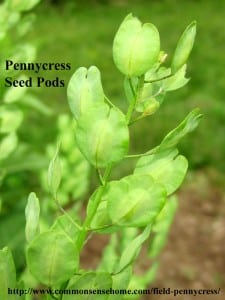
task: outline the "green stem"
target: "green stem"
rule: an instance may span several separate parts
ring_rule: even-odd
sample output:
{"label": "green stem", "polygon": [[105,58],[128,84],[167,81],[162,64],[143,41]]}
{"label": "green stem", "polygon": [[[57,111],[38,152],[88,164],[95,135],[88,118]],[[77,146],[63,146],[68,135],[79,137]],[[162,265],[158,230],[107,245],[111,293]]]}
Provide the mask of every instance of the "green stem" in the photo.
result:
{"label": "green stem", "polygon": [[104,185],[104,181],[100,171],[99,169],[96,169],[97,176],[99,180],[99,183],[102,185]]}
{"label": "green stem", "polygon": [[126,155],[125,158],[139,158],[144,156],[148,156],[153,154],[157,151],[159,147],[158,146],[149,151],[145,153],[140,154]]}
{"label": "green stem", "polygon": [[127,123],[129,124],[130,120],[131,119],[134,108],[135,108],[137,96],[134,91],[132,83],[131,78],[128,78],[128,81],[131,89],[133,93],[133,97],[134,96],[128,108],[128,110],[126,116]]}
{"label": "green stem", "polygon": [[108,180],[111,173],[112,165],[111,163],[106,169],[105,173],[103,177],[103,185],[98,189],[95,197],[93,201],[94,201],[92,205],[92,209],[91,213],[87,216],[84,222],[82,227],[82,231],[81,231],[77,241],[78,249],[80,252],[85,242],[87,234],[88,234],[88,228],[90,228],[90,225],[95,215],[100,202],[103,194],[107,185]]}
{"label": "green stem", "polygon": [[148,115],[143,114],[138,117],[134,119],[129,122],[129,125],[131,125],[140,120],[148,116]]}
{"label": "green stem", "polygon": [[58,201],[56,196],[54,196],[54,201],[60,211],[67,216],[67,217],[78,230],[82,230],[82,227],[74,221],[72,217],[68,214],[66,210],[62,207]]}
{"label": "green stem", "polygon": [[116,108],[117,110],[117,108],[110,100],[105,94],[104,97],[106,101],[112,108]]}
{"label": "green stem", "polygon": [[149,80],[145,80],[144,83],[152,83],[156,82],[169,78],[173,76],[175,74],[169,74],[171,75],[167,75],[163,77],[157,79]]}
{"label": "green stem", "polygon": [[[130,121],[134,110],[137,102],[138,102],[141,97],[144,85],[144,75],[142,75],[139,79],[137,91],[136,95],[134,95],[134,98],[132,102],[130,103],[126,117],[127,123],[128,124],[130,124]],[[128,79],[131,88],[133,91],[133,88],[131,78]]]}

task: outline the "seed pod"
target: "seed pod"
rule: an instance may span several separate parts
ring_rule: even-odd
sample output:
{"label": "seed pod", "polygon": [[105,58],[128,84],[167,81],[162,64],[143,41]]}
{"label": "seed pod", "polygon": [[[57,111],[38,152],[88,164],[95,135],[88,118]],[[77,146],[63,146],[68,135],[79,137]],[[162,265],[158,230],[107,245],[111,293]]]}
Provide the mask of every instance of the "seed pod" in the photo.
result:
{"label": "seed pod", "polygon": [[94,103],[99,102],[104,102],[104,94],[101,82],[100,72],[97,67],[91,66],[88,70],[83,67],[79,68],[73,75],[69,82],[68,86],[67,91],[68,100],[70,108],[76,120],[80,117],[83,112]]}
{"label": "seed pod", "polygon": [[114,61],[119,70],[124,74],[130,77],[133,76],[138,76],[142,75],[154,65],[158,60],[160,49],[160,39],[159,34],[157,28],[153,24],[149,23],[142,24],[138,18],[132,16],[130,13],[124,20],[120,26],[118,30],[114,39],[113,46],[113,55]]}
{"label": "seed pod", "polygon": [[179,40],[173,57],[171,66],[172,72],[173,73],[177,72],[186,62],[188,58],[193,47],[196,33],[196,23],[194,20],[185,30],[181,36]]}

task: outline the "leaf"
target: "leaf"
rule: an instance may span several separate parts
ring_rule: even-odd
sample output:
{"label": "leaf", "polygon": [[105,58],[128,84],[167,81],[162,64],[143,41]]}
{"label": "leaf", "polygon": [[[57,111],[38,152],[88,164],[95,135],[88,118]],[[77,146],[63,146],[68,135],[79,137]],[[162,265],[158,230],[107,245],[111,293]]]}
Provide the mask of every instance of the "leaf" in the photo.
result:
{"label": "leaf", "polygon": [[60,184],[61,178],[61,172],[60,161],[58,156],[59,150],[59,145],[58,143],[57,148],[55,154],[51,161],[49,165],[48,172],[48,183],[50,191],[56,199],[56,194]]}
{"label": "leaf", "polygon": [[151,155],[141,157],[138,161],[135,169],[134,174],[146,174],[150,175],[158,182],[164,186],[166,190],[168,195],[172,194],[181,184],[184,178],[187,171],[188,165],[188,161],[184,156],[178,155],[178,151],[175,149],[171,149],[166,151],[161,152],[157,152]]}
{"label": "leaf", "polygon": [[159,255],[167,240],[169,230],[177,209],[177,201],[176,197],[173,197],[168,200],[160,213],[157,217],[153,226],[153,230],[155,234],[150,244],[149,251],[148,249],[148,254],[150,258],[155,258]]}
{"label": "leaf", "polygon": [[27,93],[21,100],[20,102],[27,105],[29,107],[36,109],[36,110],[44,115],[49,116],[53,113],[53,110],[50,108],[40,100],[36,97],[33,95]]}
{"label": "leaf", "polygon": [[113,225],[108,213],[107,208],[107,203],[106,201],[102,201],[99,205],[97,210],[94,216],[90,225],[91,229],[99,233],[111,233],[119,230],[119,227]]}
{"label": "leaf", "polygon": [[8,157],[15,149],[17,145],[18,141],[18,140],[17,136],[15,132],[11,132],[11,133],[7,135],[1,140],[0,145],[0,161]]}
{"label": "leaf", "polygon": [[199,113],[199,108],[192,110],[180,124],[174,129],[167,134],[159,146],[158,150],[162,151],[170,148],[174,148],[185,135],[195,130],[195,129],[198,125],[202,116],[203,115]]}
{"label": "leaf", "polygon": [[[4,95],[3,101],[6,103],[13,103],[22,100],[25,95],[27,91],[28,87],[26,86],[20,87],[22,86],[18,86],[16,87],[12,87],[8,88],[5,94]],[[18,81],[22,80],[25,81],[29,79],[27,76],[23,75],[22,75],[17,78]]]}
{"label": "leaf", "polygon": [[35,193],[30,193],[25,210],[26,222],[25,232],[27,241],[29,242],[40,232],[39,223],[40,208],[39,201]]}
{"label": "leaf", "polygon": [[103,250],[101,259],[100,263],[98,267],[98,271],[104,271],[109,273],[113,273],[116,265],[118,262],[119,256],[118,258],[117,252],[118,242],[117,238],[115,234],[112,234],[109,242]]}
{"label": "leaf", "polygon": [[100,168],[105,167],[108,165],[119,161],[127,154],[129,142],[129,132],[125,116],[118,110],[113,108],[109,108],[107,104],[101,104],[101,105],[92,107],[83,114],[79,120],[76,132],[76,136],[77,144],[80,150],[87,160],[96,168]]}
{"label": "leaf", "polygon": [[41,1],[39,0],[7,0],[6,2],[9,9],[15,11],[27,11],[31,9]]}
{"label": "leaf", "polygon": [[162,86],[165,91],[173,91],[178,89],[182,87],[188,83],[189,81],[189,79],[187,78],[185,78],[186,70],[186,64],[185,64],[172,76],[164,80]]}
{"label": "leaf", "polygon": [[68,100],[70,108],[76,120],[91,106],[96,103],[104,103],[104,94],[101,82],[101,77],[100,72],[97,67],[91,66],[88,70],[83,67],[79,68],[73,75],[70,80],[68,85],[67,92]]}
{"label": "leaf", "polygon": [[57,231],[48,231],[42,233],[33,239],[28,246],[26,254],[28,267],[33,276],[34,276],[42,283],[48,286],[56,286],[61,284],[69,279],[78,268],[78,251],[75,245],[66,235],[61,233]]}
{"label": "leaf", "polygon": [[[97,273],[93,272],[89,272],[79,276],[74,276],[70,281],[67,287],[67,289],[72,290],[77,292],[78,293],[68,294],[64,294],[62,298],[62,300],[90,300],[88,299],[95,300],[108,300],[109,294],[105,293],[108,289],[109,291],[112,286],[112,279],[110,274],[103,272],[99,272]],[[83,292],[86,291],[88,292]]]}
{"label": "leaf", "polygon": [[117,272],[119,272],[131,264],[136,258],[140,250],[142,245],[148,238],[150,234],[151,230],[151,226],[147,226],[143,232],[132,241],[128,245],[123,252],[120,260]]}
{"label": "leaf", "polygon": [[[61,114],[58,118],[57,122],[58,134],[57,138],[60,142],[60,158],[62,173],[61,175],[62,177],[60,188],[57,194],[58,196],[58,200],[61,205],[67,205],[71,200],[75,202],[81,198],[88,191],[90,180],[89,181],[90,173],[90,165],[81,153],[77,146],[74,136],[76,129],[76,121],[70,116],[66,114]],[[55,146],[51,145],[48,150],[48,156],[52,156],[52,153],[54,153],[54,147]]]}
{"label": "leaf", "polygon": [[14,263],[12,255],[10,250],[6,247],[1,250],[0,251],[0,275],[1,273],[0,280],[0,299],[9,300],[16,300],[17,296],[8,293],[8,288],[12,289],[16,288],[16,272]]}
{"label": "leaf", "polygon": [[8,133],[16,130],[20,125],[23,119],[23,114],[20,110],[12,108],[7,108],[4,106],[0,108],[0,133]]}
{"label": "leaf", "polygon": [[30,32],[32,28],[32,26],[36,18],[36,15],[32,13],[31,13],[24,16],[23,17],[20,21],[17,27],[16,28],[17,32],[17,36],[20,38],[21,38],[25,35],[28,34],[29,30]]}
{"label": "leaf", "polygon": [[157,28],[153,24],[149,23],[142,24],[137,18],[132,16],[130,13],[124,20],[120,26],[115,36],[113,43],[113,55],[114,61],[117,67],[121,72],[129,77],[134,76],[138,76],[142,75],[154,66],[158,59],[160,51],[160,39],[159,34]]}
{"label": "leaf", "polygon": [[179,40],[173,57],[171,66],[172,72],[173,73],[177,72],[186,62],[188,58],[193,47],[196,33],[196,21],[193,21],[185,30],[181,36]]}
{"label": "leaf", "polygon": [[[24,232],[25,224],[24,212],[19,209],[12,209],[9,214],[1,215],[0,222],[0,248],[4,247],[6,244],[8,248],[9,248],[13,255],[16,259],[15,263],[16,267],[18,270],[23,268],[25,264],[24,253],[25,236]],[[12,195],[10,193],[7,198],[9,199],[12,198],[14,199]],[[11,208],[13,204],[8,202],[7,204],[11,206]],[[4,207],[5,209],[5,204]]]}
{"label": "leaf", "polygon": [[[72,240],[75,242],[75,240],[78,235],[79,231],[78,229],[68,216],[64,214],[58,217],[57,218],[51,228],[51,230],[53,230],[61,233],[66,235]],[[71,216],[72,219],[75,219],[73,218],[75,217]],[[77,223],[77,220],[73,220],[76,221]]]}
{"label": "leaf", "polygon": [[166,193],[162,185],[155,182],[150,175],[135,174],[125,177],[118,181],[111,182],[108,186],[106,193],[104,195],[103,200],[107,201],[107,209],[110,217],[114,225],[124,226],[139,227],[145,226],[152,223],[159,212],[162,208],[165,202]]}
{"label": "leaf", "polygon": [[[28,44],[25,43],[21,44],[16,44],[13,50],[13,55],[9,57],[9,61],[10,60],[14,62],[26,62],[28,61],[33,63],[36,57],[36,50],[35,46],[32,45],[27,43]],[[25,80],[28,79],[26,76],[22,75],[16,79],[21,79]],[[8,70],[8,74],[13,75],[15,71],[12,69],[13,70]],[[24,87],[20,89],[22,89],[26,90],[26,88]],[[18,96],[15,100],[16,101],[18,100]],[[16,87],[16,91],[18,88],[19,87]],[[22,91],[20,91],[21,93],[22,95]],[[21,96],[20,98],[22,98]]]}
{"label": "leaf", "polygon": [[[132,277],[132,269],[131,267],[127,267],[127,268],[123,270],[123,271],[118,274],[115,274],[112,278],[113,282],[112,284],[112,288],[114,291],[117,290],[123,290],[123,291],[127,290],[129,282]],[[121,300],[121,294],[110,294],[108,299],[106,300]]]}

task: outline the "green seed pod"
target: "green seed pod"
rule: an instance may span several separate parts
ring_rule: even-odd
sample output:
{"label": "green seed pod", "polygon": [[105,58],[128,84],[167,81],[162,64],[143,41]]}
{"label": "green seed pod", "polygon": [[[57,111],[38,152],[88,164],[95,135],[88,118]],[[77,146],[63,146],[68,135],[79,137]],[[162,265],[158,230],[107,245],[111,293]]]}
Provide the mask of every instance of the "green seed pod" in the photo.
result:
{"label": "green seed pod", "polygon": [[83,67],[79,68],[73,75],[69,82],[68,86],[67,91],[68,100],[70,108],[76,120],[80,117],[83,112],[94,103],[99,102],[104,102],[104,94],[101,82],[101,77],[100,72],[97,67],[91,66],[88,70]]}
{"label": "green seed pod", "polygon": [[157,28],[153,24],[149,23],[142,24],[138,18],[132,16],[130,13],[124,20],[120,26],[118,30],[114,39],[113,46],[113,55],[114,61],[119,70],[124,74],[130,77],[133,76],[138,76],[142,75],[150,69],[156,63],[157,63],[160,51],[160,39],[159,34]]}
{"label": "green seed pod", "polygon": [[186,62],[188,58],[193,47],[196,34],[196,23],[194,20],[185,30],[181,36],[179,40],[173,57],[171,66],[172,72],[173,74],[179,70]]}

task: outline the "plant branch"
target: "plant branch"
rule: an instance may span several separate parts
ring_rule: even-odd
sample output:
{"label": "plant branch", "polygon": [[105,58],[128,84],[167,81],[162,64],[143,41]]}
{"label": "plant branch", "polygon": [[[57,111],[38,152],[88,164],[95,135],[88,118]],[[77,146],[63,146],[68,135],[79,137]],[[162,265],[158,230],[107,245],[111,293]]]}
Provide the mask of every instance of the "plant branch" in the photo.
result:
{"label": "plant branch", "polygon": [[99,180],[99,182],[103,187],[104,183],[104,180],[99,169],[97,168],[96,170],[97,176]]}
{"label": "plant branch", "polygon": [[159,148],[158,146],[149,151],[145,153],[137,154],[130,155],[126,155],[125,158],[139,158],[144,156],[148,156],[154,154],[157,150]]}
{"label": "plant branch", "polygon": [[54,196],[54,199],[53,197],[55,203],[60,211],[67,216],[67,217],[72,223],[79,231],[83,229],[82,228],[78,223],[73,220],[73,219],[67,212],[60,204],[56,196]]}
{"label": "plant branch", "polygon": [[118,109],[110,100],[104,93],[104,97],[107,103],[112,107]]}
{"label": "plant branch", "polygon": [[156,82],[169,78],[173,76],[173,74],[168,74],[170,75],[163,76],[163,77],[151,80],[144,80],[144,83],[152,83]]}
{"label": "plant branch", "polygon": [[86,218],[83,224],[82,229],[79,236],[77,240],[77,245],[80,252],[85,242],[88,231],[88,228],[90,228],[90,223],[91,225],[92,220],[95,215],[100,202],[103,194],[107,185],[108,180],[110,176],[112,168],[112,164],[110,164],[106,169],[103,178],[103,184],[98,190],[94,199],[92,211]]}
{"label": "plant branch", "polygon": [[[138,102],[142,94],[144,83],[144,75],[142,75],[139,79],[138,85],[137,92],[138,93],[134,94],[134,98],[131,102],[128,109],[126,116],[127,122],[129,124],[134,110],[137,102]],[[134,93],[133,88],[131,78],[128,79],[132,92],[133,91]]]}

